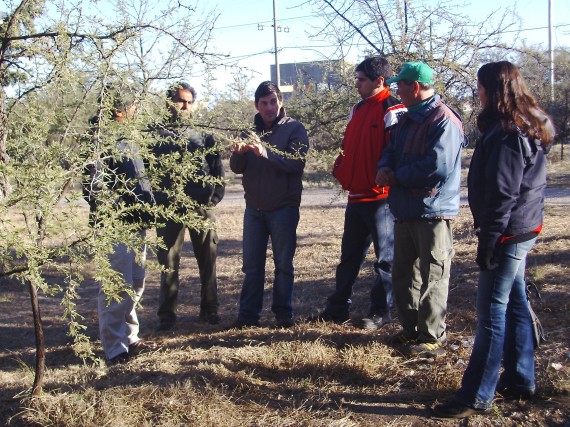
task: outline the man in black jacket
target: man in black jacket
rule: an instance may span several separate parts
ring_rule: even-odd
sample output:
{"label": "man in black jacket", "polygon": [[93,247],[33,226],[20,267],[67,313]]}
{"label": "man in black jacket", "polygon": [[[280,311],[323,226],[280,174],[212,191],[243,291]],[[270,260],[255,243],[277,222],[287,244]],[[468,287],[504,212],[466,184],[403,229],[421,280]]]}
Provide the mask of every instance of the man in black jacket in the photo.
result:
{"label": "man in black jacket", "polygon": [[262,309],[268,241],[271,237],[274,265],[273,302],[271,307],[278,327],[290,327],[294,325],[293,313],[294,259],[296,248],[296,231],[299,220],[299,209],[302,191],[302,179],[309,143],[306,130],[301,123],[287,116],[283,104],[283,95],[275,83],[267,81],[260,84],[255,93],[255,106],[258,112],[254,119],[254,130],[243,133],[244,141],[234,144],[229,166],[235,174],[242,174],[242,182],[246,207],[244,214],[243,241],[243,267],[244,279],[242,287],[238,317],[233,326],[239,328],[259,326]]}
{"label": "man in black jacket", "polygon": [[[219,324],[217,289],[216,265],[218,236],[215,230],[215,217],[211,208],[222,200],[224,193],[224,172],[220,155],[216,148],[213,136],[200,133],[185,123],[191,115],[191,109],[196,97],[196,91],[185,82],[178,82],[167,91],[170,120],[157,131],[158,141],[153,150],[156,157],[163,162],[173,162],[181,165],[182,180],[171,173],[160,174],[160,189],[154,193],[157,204],[167,206],[175,205],[176,212],[187,219],[192,218],[192,225],[169,218],[164,218],[163,227],[157,228],[157,235],[163,239],[164,247],[158,250],[158,261],[164,269],[161,275],[161,282],[158,311],[159,323],[157,331],[162,332],[172,329],[176,320],[176,312],[179,287],[179,269],[186,228],[188,228],[200,274],[201,286],[200,320],[212,324]],[[177,189],[183,190],[184,196],[177,195]]]}

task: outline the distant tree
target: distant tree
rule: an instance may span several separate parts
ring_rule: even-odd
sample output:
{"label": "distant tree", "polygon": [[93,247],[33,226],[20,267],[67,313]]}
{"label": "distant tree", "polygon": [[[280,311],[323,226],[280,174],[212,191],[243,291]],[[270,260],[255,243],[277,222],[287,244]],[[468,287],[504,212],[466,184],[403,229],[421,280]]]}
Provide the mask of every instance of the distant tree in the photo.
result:
{"label": "distant tree", "polygon": [[[482,62],[482,57],[491,50],[505,53],[515,49],[516,33],[520,25],[515,10],[498,6],[496,11],[477,21],[463,13],[460,5],[453,1],[439,1],[433,4],[411,0],[392,0],[384,2],[361,0],[315,0],[313,4],[325,21],[325,25],[313,31],[312,36],[340,47],[327,59],[345,59],[350,52],[357,51],[361,60],[370,55],[386,56],[396,73],[405,61],[426,61],[436,72],[436,91],[444,96],[447,102],[463,115],[467,129],[474,131],[474,108],[477,104],[476,87],[476,72]],[[505,42],[504,31],[514,32],[511,43]]]}
{"label": "distant tree", "polygon": [[[233,80],[227,87],[220,87],[215,85],[215,80],[210,82],[206,89],[209,93],[209,98],[210,104],[206,110],[203,110],[199,120],[202,126],[217,137],[218,140],[225,141],[228,147],[238,138],[242,130],[250,127],[256,111],[253,100],[254,96],[252,91],[247,88],[253,77],[244,70],[233,67]],[[230,151],[225,149],[225,157],[228,157]]]}
{"label": "distant tree", "polygon": [[323,73],[329,81],[323,82],[316,81],[307,76],[300,75],[295,90],[287,103],[287,109],[290,114],[303,122],[307,129],[314,149],[319,150],[339,147],[351,106],[360,99],[354,87],[354,64],[338,61],[322,61]]}
{"label": "distant tree", "polygon": [[551,100],[550,73],[550,62],[548,52],[540,46],[533,46],[514,53],[509,58],[519,66],[528,84],[532,94],[536,97],[542,107],[550,114],[554,121],[557,133],[555,143],[560,143],[560,158],[564,159],[564,148],[570,136],[570,49],[561,47],[557,49],[554,56],[554,98]]}
{"label": "distant tree", "polygon": [[[43,333],[37,293],[54,294],[63,291],[64,315],[69,323],[75,350],[84,357],[93,354],[75,303],[84,265],[91,259],[96,263],[95,280],[107,281],[108,298],[117,298],[124,285],[110,267],[106,256],[114,242],[121,241],[136,247],[133,230],[118,219],[125,207],[112,203],[117,195],[109,188],[109,203],[104,203],[99,218],[106,223],[95,239],[78,207],[79,192],[68,191],[74,182],[79,182],[86,164],[104,155],[115,155],[116,128],[108,118],[112,103],[103,90],[110,83],[135,85],[138,89],[139,103],[136,116],[122,132],[141,146],[143,155],[150,161],[148,147],[153,139],[145,129],[149,123],[158,122],[166,110],[163,93],[153,88],[155,83],[185,79],[196,64],[213,65],[219,57],[208,50],[208,41],[217,16],[198,11],[198,1],[188,2],[181,0],[156,4],[147,0],[137,2],[109,1],[103,2],[77,1],[22,0],[2,5],[0,27],[0,277],[12,277],[27,285],[31,296],[36,334],[36,375],[31,394],[41,393],[45,360]],[[94,131],[104,136],[102,145],[88,143],[94,136],[88,126],[87,118],[99,114],[98,126]],[[48,271],[57,272],[62,281],[55,284],[45,278]],[[182,177],[192,173],[191,163],[180,173]],[[180,162],[172,161],[162,167],[180,168]],[[166,216],[176,214],[166,209],[159,212]]]}

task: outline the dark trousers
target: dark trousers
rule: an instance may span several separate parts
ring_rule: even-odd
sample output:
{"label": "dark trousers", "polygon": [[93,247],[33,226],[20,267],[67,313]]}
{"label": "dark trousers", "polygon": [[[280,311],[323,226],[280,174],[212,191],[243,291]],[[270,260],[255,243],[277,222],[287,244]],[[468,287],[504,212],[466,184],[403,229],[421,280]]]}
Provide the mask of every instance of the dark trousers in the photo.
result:
{"label": "dark trousers", "polygon": [[[184,224],[168,221],[164,227],[157,230],[157,235],[162,238],[166,248],[160,248],[158,252],[158,261],[166,270],[161,273],[161,282],[159,299],[158,316],[161,322],[174,323],[176,319],[176,313],[179,288],[179,269],[186,228]],[[217,313],[218,307],[216,265],[218,236],[214,229],[198,230],[188,228],[195,257],[198,263],[201,285],[201,301],[200,306],[201,312]],[[215,217],[212,211],[199,208],[198,213],[204,218],[215,224]]]}
{"label": "dark trousers", "polygon": [[325,311],[334,315],[343,315],[348,314],[354,285],[372,242],[374,248],[375,256],[374,268],[376,275],[374,283],[371,289],[369,315],[376,315],[383,316],[388,312],[392,302],[392,272],[394,233],[394,219],[385,200],[347,204],[345,214],[344,229],[341,247],[341,259],[336,270],[336,283],[335,292],[329,297]]}

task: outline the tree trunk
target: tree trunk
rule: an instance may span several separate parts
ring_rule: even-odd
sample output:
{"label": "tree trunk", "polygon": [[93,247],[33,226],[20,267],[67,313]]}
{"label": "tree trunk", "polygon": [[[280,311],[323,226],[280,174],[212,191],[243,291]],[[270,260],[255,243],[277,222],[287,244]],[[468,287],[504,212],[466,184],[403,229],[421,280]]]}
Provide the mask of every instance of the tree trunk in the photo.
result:
{"label": "tree trunk", "polygon": [[43,329],[37,292],[36,288],[31,281],[27,280],[31,301],[34,323],[36,343],[36,354],[35,377],[31,392],[32,396],[36,396],[40,395],[42,391],[45,369],[45,345]]}
{"label": "tree trunk", "polygon": [[[7,120],[5,112],[5,99],[3,90],[0,89],[0,163],[5,164],[8,160],[6,145],[8,130]],[[9,193],[10,188],[8,183],[7,178],[4,174],[0,172],[0,201],[4,199]]]}

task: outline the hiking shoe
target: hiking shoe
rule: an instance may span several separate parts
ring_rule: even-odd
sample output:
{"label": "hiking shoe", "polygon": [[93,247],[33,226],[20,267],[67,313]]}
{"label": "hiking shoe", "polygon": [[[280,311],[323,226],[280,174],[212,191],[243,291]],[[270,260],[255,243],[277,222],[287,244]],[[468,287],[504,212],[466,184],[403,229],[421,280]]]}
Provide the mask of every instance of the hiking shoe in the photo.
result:
{"label": "hiking shoe", "polygon": [[417,339],[417,335],[413,336],[408,333],[404,331],[401,331],[396,334],[388,338],[387,343],[387,344],[392,345],[397,345],[410,344],[415,343]]}
{"label": "hiking shoe", "polygon": [[259,321],[244,320],[238,318],[230,327],[230,329],[241,329],[248,328],[259,327],[261,326]]}
{"label": "hiking shoe", "polygon": [[441,356],[445,354],[444,344],[440,342],[421,342],[423,343],[412,344],[408,345],[403,351],[403,353],[409,356],[425,356],[432,357]]}
{"label": "hiking shoe", "polygon": [[350,321],[350,317],[348,313],[338,314],[332,314],[326,311],[323,311],[317,315],[311,316],[307,318],[307,322],[331,322],[337,324],[345,324]]}
{"label": "hiking shoe", "polygon": [[201,311],[199,315],[199,320],[203,322],[207,323],[211,325],[216,325],[220,323],[220,316],[215,312],[205,312]]}
{"label": "hiking shoe", "polygon": [[110,366],[127,363],[130,359],[130,355],[126,352],[124,352],[108,360],[107,363]]}
{"label": "hiking shoe", "polygon": [[508,400],[515,400],[519,401],[523,400],[531,400],[535,394],[535,390],[524,389],[520,389],[512,387],[506,387],[498,386],[496,391],[503,399]]}
{"label": "hiking shoe", "polygon": [[463,418],[468,417],[474,415],[483,415],[492,413],[492,408],[483,408],[479,409],[470,407],[454,400],[452,401],[434,406],[431,411],[438,417],[445,418]]}
{"label": "hiking shoe", "polygon": [[285,317],[281,317],[283,318],[277,318],[276,321],[276,327],[279,328],[290,328],[294,326],[295,326],[295,322],[293,318]]}
{"label": "hiking shoe", "polygon": [[155,332],[159,333],[163,333],[171,331],[174,327],[175,322],[160,321],[158,325],[155,330]]}
{"label": "hiking shoe", "polygon": [[157,349],[157,343],[150,341],[145,341],[139,340],[129,345],[129,356],[136,356],[140,354],[149,352]]}
{"label": "hiking shoe", "polygon": [[375,315],[370,315],[362,319],[363,324],[363,328],[369,330],[376,330],[380,328],[384,325],[391,322],[391,317],[389,313],[388,313],[383,316]]}

